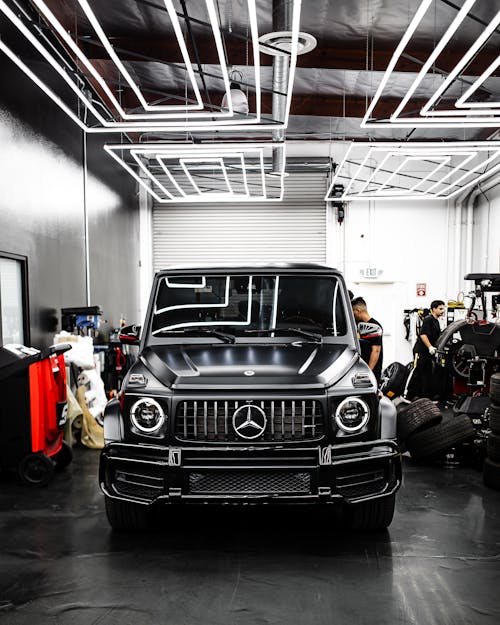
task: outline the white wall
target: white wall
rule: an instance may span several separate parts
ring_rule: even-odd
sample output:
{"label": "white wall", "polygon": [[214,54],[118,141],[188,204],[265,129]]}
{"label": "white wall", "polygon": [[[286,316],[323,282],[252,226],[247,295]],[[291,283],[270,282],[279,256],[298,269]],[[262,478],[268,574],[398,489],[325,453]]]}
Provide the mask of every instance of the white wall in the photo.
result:
{"label": "white wall", "polygon": [[[448,288],[448,276],[453,258],[453,251],[449,238],[450,219],[453,215],[446,202],[390,202],[374,201],[352,201],[347,206],[344,224],[335,224],[332,244],[334,264],[342,270],[349,287],[355,295],[365,297],[369,312],[384,326],[384,366],[396,360],[406,363],[412,359],[411,344],[406,340],[403,322],[404,309],[428,307],[432,299],[455,299],[457,294]],[[377,269],[377,278],[366,278],[361,274],[366,267]],[[426,296],[417,296],[417,283],[425,283]]]}
{"label": "white wall", "polygon": [[474,225],[473,248],[474,252],[472,256],[471,271],[475,273],[500,273],[500,187],[496,186],[478,195],[477,204],[474,210]]}

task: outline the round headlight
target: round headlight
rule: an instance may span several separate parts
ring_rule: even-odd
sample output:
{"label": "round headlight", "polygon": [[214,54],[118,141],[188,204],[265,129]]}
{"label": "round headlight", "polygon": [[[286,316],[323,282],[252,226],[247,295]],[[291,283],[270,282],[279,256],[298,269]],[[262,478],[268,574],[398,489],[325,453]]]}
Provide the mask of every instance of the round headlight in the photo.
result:
{"label": "round headlight", "polygon": [[363,429],[369,419],[370,413],[368,405],[362,400],[356,397],[348,397],[341,401],[335,412],[335,420],[339,428],[346,433],[356,433]]}
{"label": "round headlight", "polygon": [[140,398],[132,407],[130,413],[131,420],[137,429],[143,432],[151,433],[159,429],[164,422],[165,418],[165,414],[162,408],[158,402],[151,398]]}

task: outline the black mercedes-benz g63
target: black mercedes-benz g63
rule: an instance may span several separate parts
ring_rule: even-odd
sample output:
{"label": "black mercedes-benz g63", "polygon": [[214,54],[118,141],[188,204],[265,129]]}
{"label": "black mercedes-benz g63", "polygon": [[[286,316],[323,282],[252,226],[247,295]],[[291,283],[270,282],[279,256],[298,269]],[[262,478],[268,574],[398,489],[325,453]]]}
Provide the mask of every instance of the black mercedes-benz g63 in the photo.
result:
{"label": "black mercedes-benz g63", "polygon": [[122,340],[140,345],[138,358],[125,377],[119,396],[108,403],[104,417],[105,446],[100,457],[100,481],[110,525],[116,529],[139,529],[147,526],[152,505],[198,503],[341,504],[350,527],[379,530],[388,526],[393,518],[395,495],[401,483],[401,456],[396,442],[396,410],[390,401],[379,394],[374,376],[360,357],[356,328],[344,280],[339,271],[322,265],[292,265],[210,268],[173,267],[156,274],[143,330],[131,326],[123,329]]}

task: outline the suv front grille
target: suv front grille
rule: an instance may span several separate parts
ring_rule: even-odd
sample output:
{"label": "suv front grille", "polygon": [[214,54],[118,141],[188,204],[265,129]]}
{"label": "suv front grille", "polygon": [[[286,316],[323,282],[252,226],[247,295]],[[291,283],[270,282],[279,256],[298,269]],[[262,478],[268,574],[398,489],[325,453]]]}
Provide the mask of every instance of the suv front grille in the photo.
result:
{"label": "suv front grille", "polygon": [[[264,432],[254,442],[310,441],[320,439],[324,434],[325,430],[323,414],[321,403],[316,400],[263,400],[252,403],[264,411],[267,420]],[[251,442],[238,435],[233,426],[233,414],[240,406],[245,406],[246,402],[231,400],[222,401],[206,400],[181,401],[177,406],[175,432],[177,439],[189,441]]]}
{"label": "suv front grille", "polygon": [[189,480],[189,490],[191,494],[236,494],[301,493],[310,493],[310,475],[305,472],[296,472],[296,473],[281,471],[256,472],[250,471],[233,472],[229,471],[212,471],[200,473],[191,473]]}

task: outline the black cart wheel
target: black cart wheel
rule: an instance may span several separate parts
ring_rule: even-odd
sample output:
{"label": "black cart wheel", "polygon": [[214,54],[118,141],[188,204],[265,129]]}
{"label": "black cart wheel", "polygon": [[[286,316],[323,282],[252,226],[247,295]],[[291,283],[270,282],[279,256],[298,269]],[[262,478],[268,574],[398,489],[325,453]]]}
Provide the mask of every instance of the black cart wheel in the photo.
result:
{"label": "black cart wheel", "polygon": [[489,414],[489,426],[494,433],[500,434],[500,406],[492,403],[490,406],[488,414]]}
{"label": "black cart wheel", "polygon": [[117,531],[135,531],[147,529],[150,525],[150,511],[148,507],[144,505],[114,499],[105,495],[105,506],[107,518],[112,528]]}
{"label": "black cart wheel", "polygon": [[383,498],[363,503],[350,505],[346,510],[346,520],[349,527],[356,530],[373,531],[378,531],[386,529],[392,521],[395,507],[395,494]]}
{"label": "black cart wheel", "polygon": [[500,373],[496,373],[491,375],[490,382],[490,399],[498,405],[500,405]]}
{"label": "black cart wheel", "polygon": [[438,407],[430,400],[426,398],[421,398],[403,407],[398,411],[397,420],[397,439],[399,443],[403,442],[412,434],[432,425],[440,423],[442,419],[442,414]]}
{"label": "black cart wheel", "polygon": [[73,460],[73,451],[71,446],[67,442],[63,440],[61,450],[54,455],[53,459],[55,463],[55,471],[59,472],[66,468]]}
{"label": "black cart wheel", "polygon": [[457,445],[475,438],[476,431],[469,417],[464,414],[459,414],[426,429],[412,434],[406,439],[406,446],[413,459],[430,458],[448,450]]}
{"label": "black cart wheel", "polygon": [[49,457],[41,453],[31,453],[24,457],[19,464],[18,471],[21,481],[25,484],[32,486],[44,486],[48,484],[52,478],[54,473],[54,463]]}
{"label": "black cart wheel", "polygon": [[495,489],[500,490],[500,463],[495,462],[487,457],[484,462],[483,471],[483,477],[485,485]]}

